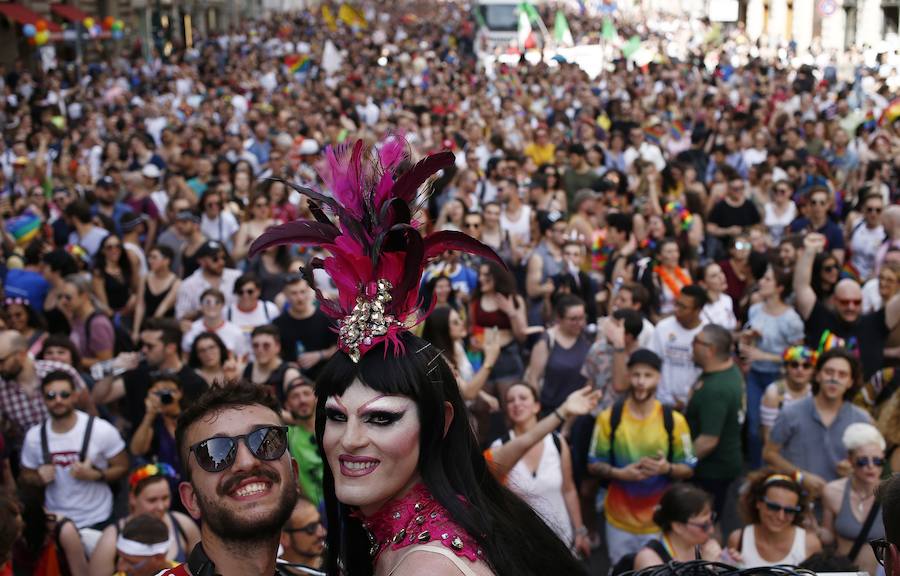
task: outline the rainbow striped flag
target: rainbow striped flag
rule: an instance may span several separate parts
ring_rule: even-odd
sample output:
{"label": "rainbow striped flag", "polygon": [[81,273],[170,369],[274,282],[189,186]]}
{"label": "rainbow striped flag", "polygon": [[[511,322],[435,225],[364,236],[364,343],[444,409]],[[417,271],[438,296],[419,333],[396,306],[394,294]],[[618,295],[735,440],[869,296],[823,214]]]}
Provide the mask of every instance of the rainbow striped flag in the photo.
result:
{"label": "rainbow striped flag", "polygon": [[311,66],[311,58],[307,55],[302,55],[292,54],[285,57],[284,63],[290,73],[295,74],[299,72],[307,72]]}
{"label": "rainbow striped flag", "polygon": [[864,129],[868,131],[872,131],[876,129],[877,125],[877,121],[874,114],[873,110],[869,109],[866,114],[862,124]]}
{"label": "rainbow striped flag", "polygon": [[6,225],[8,231],[16,241],[16,244],[20,246],[26,246],[39,234],[41,227],[41,221],[40,217],[29,210],[27,210],[20,215],[7,220]]}
{"label": "rainbow striped flag", "polygon": [[900,117],[900,97],[893,100],[885,109],[881,115],[878,123],[880,127],[892,123]]}
{"label": "rainbow striped flag", "polygon": [[643,129],[644,134],[648,141],[658,145],[661,141],[665,133],[664,129],[661,125],[657,124],[652,126],[645,126]]}
{"label": "rainbow striped flag", "polygon": [[685,125],[681,120],[676,120],[671,123],[670,128],[670,132],[672,136],[675,140],[681,140],[684,136],[689,130],[689,126]]}

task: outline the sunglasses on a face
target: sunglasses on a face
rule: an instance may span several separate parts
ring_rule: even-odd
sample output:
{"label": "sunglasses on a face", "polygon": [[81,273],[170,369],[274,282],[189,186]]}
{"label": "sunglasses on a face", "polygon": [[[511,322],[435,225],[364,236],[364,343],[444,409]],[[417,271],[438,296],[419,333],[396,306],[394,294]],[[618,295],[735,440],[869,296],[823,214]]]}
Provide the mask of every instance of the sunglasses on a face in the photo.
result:
{"label": "sunglasses on a face", "polygon": [[782,511],[789,515],[794,515],[798,514],[802,511],[802,507],[798,505],[796,506],[784,506],[766,499],[763,499],[763,503],[766,507],[766,508],[772,512],[777,513]]}
{"label": "sunglasses on a face", "polygon": [[58,398],[65,400],[70,398],[72,395],[72,393],[68,391],[52,391],[45,393],[44,397],[48,401],[52,401]]}
{"label": "sunglasses on a face", "polygon": [[190,451],[195,457],[199,466],[204,470],[210,473],[219,473],[230,467],[236,459],[239,441],[243,441],[253,456],[260,460],[267,461],[273,461],[279,459],[285,452],[287,445],[287,426],[264,426],[247,434],[229,437],[225,436],[208,438],[191,446]]}
{"label": "sunglasses on a face", "polygon": [[861,468],[871,465],[875,467],[880,467],[884,466],[885,462],[885,458],[875,457],[859,457],[855,459],[854,464],[856,467]]}

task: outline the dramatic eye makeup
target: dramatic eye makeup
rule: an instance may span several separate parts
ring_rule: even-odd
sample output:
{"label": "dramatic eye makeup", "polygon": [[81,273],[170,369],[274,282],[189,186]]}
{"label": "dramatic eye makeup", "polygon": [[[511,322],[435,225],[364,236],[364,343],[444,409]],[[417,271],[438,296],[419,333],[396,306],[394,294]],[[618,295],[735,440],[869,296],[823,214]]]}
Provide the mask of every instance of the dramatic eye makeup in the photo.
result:
{"label": "dramatic eye makeup", "polygon": [[[408,409],[408,402],[403,401],[397,402],[401,398],[394,398],[379,396],[358,407],[356,413],[363,423],[377,426],[386,427],[402,420]],[[325,415],[328,420],[336,422],[348,422],[348,411],[337,398],[327,400],[324,410]]]}
{"label": "dramatic eye makeup", "polygon": [[379,426],[388,426],[402,419],[406,411],[393,412],[384,410],[374,410],[365,413],[363,416],[363,421],[367,423]]}

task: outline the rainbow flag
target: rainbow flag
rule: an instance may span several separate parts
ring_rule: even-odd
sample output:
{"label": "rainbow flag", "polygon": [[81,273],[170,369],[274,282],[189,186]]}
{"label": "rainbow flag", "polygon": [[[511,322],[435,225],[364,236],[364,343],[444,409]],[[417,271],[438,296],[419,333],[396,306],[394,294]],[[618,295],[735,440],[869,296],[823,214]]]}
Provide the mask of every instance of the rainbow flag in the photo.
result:
{"label": "rainbow flag", "polygon": [[862,284],[862,280],[860,275],[858,271],[854,265],[848,259],[843,265],[840,275],[841,279],[852,279],[858,283]]}
{"label": "rainbow flag", "polygon": [[664,129],[661,125],[657,124],[652,126],[645,126],[643,129],[644,134],[646,139],[657,145],[660,144],[661,140],[665,133]]}
{"label": "rainbow flag", "polygon": [[893,100],[885,109],[881,115],[878,124],[880,126],[884,126],[888,124],[891,124],[899,118],[900,118],[900,97]]}
{"label": "rainbow flag", "polygon": [[26,246],[39,234],[41,227],[41,218],[29,210],[27,210],[20,215],[9,219],[6,223],[7,230],[13,237],[16,241],[16,244],[20,246]]}
{"label": "rainbow flag", "polygon": [[290,73],[294,74],[308,71],[311,66],[311,61],[309,55],[302,55],[292,54],[285,57],[284,63]]}
{"label": "rainbow flag", "polygon": [[866,131],[873,131],[877,126],[877,122],[873,110],[869,109],[866,114],[862,123],[863,127]]}
{"label": "rainbow flag", "polygon": [[675,140],[681,140],[688,131],[689,127],[684,124],[681,120],[674,120],[670,125],[670,133]]}

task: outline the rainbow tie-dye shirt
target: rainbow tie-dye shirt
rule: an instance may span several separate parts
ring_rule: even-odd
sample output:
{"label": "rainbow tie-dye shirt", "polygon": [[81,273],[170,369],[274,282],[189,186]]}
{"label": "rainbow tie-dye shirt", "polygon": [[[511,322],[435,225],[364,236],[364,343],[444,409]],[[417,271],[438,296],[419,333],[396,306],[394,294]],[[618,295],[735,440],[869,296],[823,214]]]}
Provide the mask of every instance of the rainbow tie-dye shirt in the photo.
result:
{"label": "rainbow tie-dye shirt", "polygon": [[[661,497],[672,481],[668,476],[657,475],[638,482],[610,481],[605,501],[605,514],[607,521],[615,528],[635,534],[650,534],[660,531],[652,520],[653,512]],[[668,436],[665,429],[662,405],[656,400],[651,415],[643,419],[636,418],[628,408],[629,400],[622,411],[622,416],[615,435],[615,467],[622,468],[645,457],[657,458],[660,453],[668,454]],[[610,463],[610,442],[612,407],[605,410],[597,417],[589,453],[589,463]],[[695,462],[688,423],[680,413],[673,411],[673,463],[693,466]]]}

